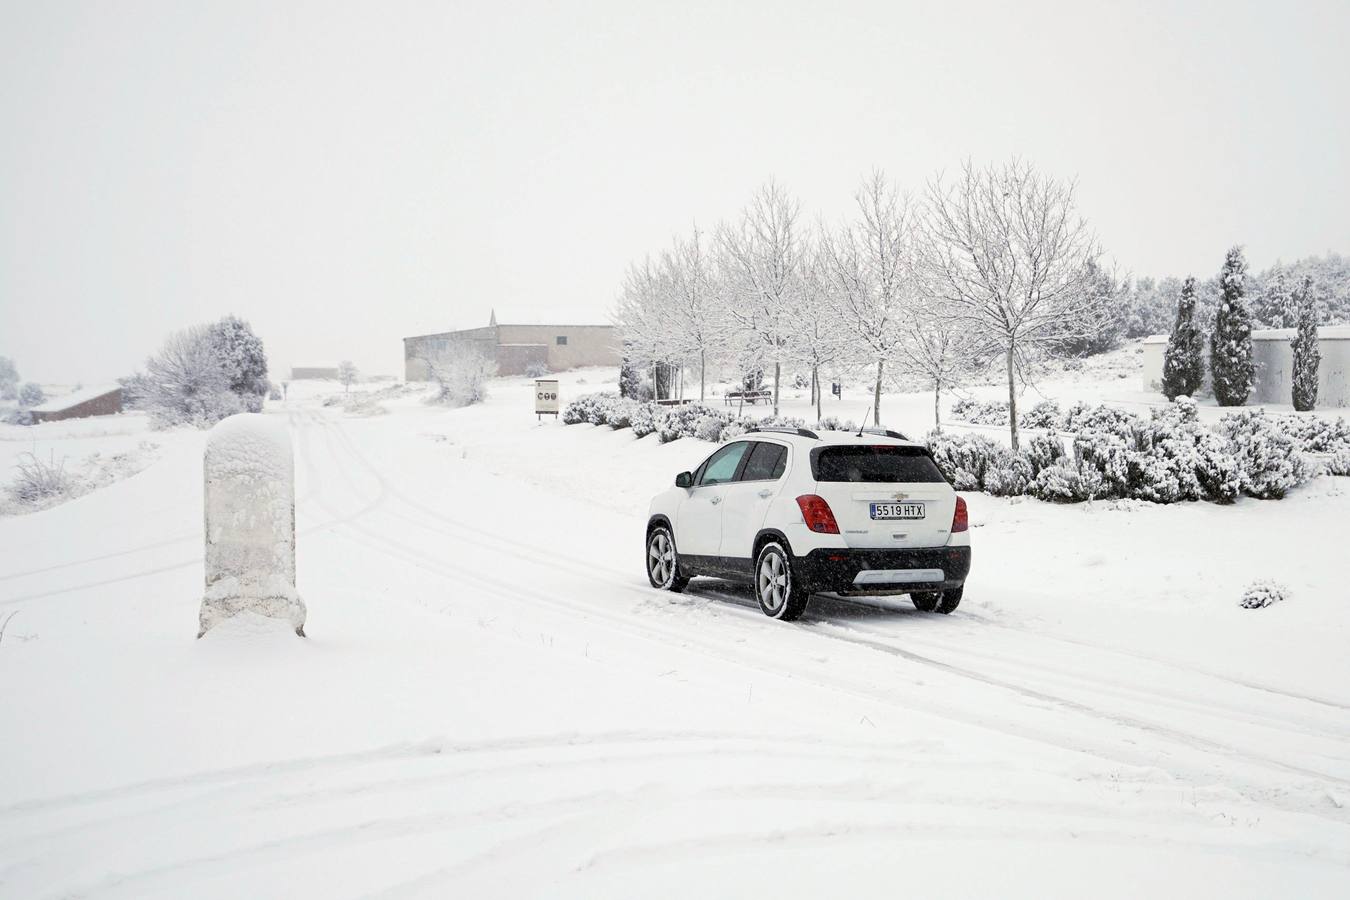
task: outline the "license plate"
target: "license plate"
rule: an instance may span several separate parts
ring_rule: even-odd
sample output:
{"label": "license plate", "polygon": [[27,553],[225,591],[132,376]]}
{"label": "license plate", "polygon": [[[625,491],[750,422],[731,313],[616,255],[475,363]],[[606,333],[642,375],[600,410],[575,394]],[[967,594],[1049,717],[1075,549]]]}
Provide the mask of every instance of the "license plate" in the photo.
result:
{"label": "license plate", "polygon": [[870,503],[870,514],[872,519],[921,519],[925,517],[925,504],[921,503],[911,502],[907,503]]}

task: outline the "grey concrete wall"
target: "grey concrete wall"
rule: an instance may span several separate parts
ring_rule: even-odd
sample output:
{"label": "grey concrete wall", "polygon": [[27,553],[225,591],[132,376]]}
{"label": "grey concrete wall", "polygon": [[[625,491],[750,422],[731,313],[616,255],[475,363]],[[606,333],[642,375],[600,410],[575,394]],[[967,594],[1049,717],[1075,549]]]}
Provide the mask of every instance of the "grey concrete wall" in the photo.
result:
{"label": "grey concrete wall", "polygon": [[[588,366],[618,366],[620,362],[620,345],[614,328],[608,325],[592,326],[562,325],[499,325],[499,339],[501,344],[533,344],[546,346],[548,356],[547,363],[550,370],[555,372]],[[558,344],[558,337],[566,338],[566,344]]]}
{"label": "grey concrete wall", "polygon": [[459,352],[468,347],[472,347],[491,358],[495,357],[498,340],[498,329],[495,325],[481,328],[411,337],[405,338],[405,380],[410,381],[430,381],[430,372],[425,360],[429,358],[433,359]]}

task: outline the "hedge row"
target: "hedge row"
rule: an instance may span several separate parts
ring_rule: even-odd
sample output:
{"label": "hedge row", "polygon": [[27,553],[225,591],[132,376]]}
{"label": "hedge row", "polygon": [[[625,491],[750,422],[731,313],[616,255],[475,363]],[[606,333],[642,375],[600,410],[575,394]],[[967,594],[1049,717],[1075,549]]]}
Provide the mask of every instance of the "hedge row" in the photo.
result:
{"label": "hedge row", "polygon": [[[1032,437],[1018,453],[980,434],[931,434],[927,442],[941,470],[959,490],[982,490],[998,496],[1030,495],[1050,502],[1074,502],[1102,498],[1138,499],[1161,503],[1201,500],[1228,504],[1241,495],[1277,500],[1318,473],[1318,465],[1304,454],[1310,448],[1293,438],[1283,423],[1259,410],[1245,410],[1224,416],[1216,430],[1199,424],[1194,404],[1186,401],[1153,411],[1149,419],[1103,407],[1077,415],[1078,433],[1067,441],[1054,431]],[[1350,447],[1336,452],[1325,468],[1334,475],[1350,471]]]}
{"label": "hedge row", "polygon": [[[1350,432],[1345,423],[1271,416],[1258,409],[1226,414],[1215,429],[1199,424],[1194,401],[1183,397],[1169,407],[1152,410],[1149,419],[1109,407],[1078,404],[1063,413],[1043,403],[1027,412],[1046,421],[1051,413],[1075,433],[1067,437],[1052,429],[1032,437],[1017,452],[983,435],[930,433],[926,441],[940,470],[959,491],[984,491],[997,496],[1032,496],[1051,502],[1079,502],[1094,499],[1135,499],[1161,503],[1201,500],[1229,504],[1241,495],[1275,500],[1316,475],[1320,467],[1304,453],[1331,453],[1325,468],[1331,474],[1350,475]],[[758,426],[806,427],[804,420],[787,417],[752,418],[700,404],[665,406],[604,393],[581,396],[563,409],[562,421],[632,429],[638,438],[654,433],[663,444],[686,436],[712,442],[731,440]],[[826,418],[815,427],[853,430],[855,424]]]}

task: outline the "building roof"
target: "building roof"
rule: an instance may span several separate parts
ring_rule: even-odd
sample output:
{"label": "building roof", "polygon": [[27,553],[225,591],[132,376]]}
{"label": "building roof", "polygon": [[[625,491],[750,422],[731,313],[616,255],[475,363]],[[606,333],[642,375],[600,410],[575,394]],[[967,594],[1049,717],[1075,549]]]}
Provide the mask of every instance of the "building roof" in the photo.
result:
{"label": "building roof", "polygon": [[122,390],[118,384],[103,384],[76,390],[68,394],[48,400],[43,403],[31,408],[31,412],[49,413],[60,412],[101,397],[113,392]]}

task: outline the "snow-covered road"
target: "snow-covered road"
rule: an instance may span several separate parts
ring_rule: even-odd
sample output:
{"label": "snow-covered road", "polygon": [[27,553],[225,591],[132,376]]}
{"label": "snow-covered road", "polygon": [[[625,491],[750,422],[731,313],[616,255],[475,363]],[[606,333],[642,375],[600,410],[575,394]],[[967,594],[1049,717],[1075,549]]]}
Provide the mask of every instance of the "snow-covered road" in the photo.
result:
{"label": "snow-covered road", "polygon": [[[977,555],[966,604],[951,618],[916,613],[908,602],[818,600],[796,626],[765,620],[746,591],[710,581],[678,597],[651,591],[642,573],[639,497],[658,472],[672,474],[707,452],[693,441],[638,448],[622,435],[515,423],[513,386],[490,405],[451,413],[409,404],[386,416],[354,419],[303,401],[284,408],[297,446],[300,589],[309,606],[308,639],[239,622],[192,641],[201,586],[200,435],[179,434],[150,470],[54,510],[0,522],[0,616],[18,610],[0,647],[6,739],[0,762],[0,897],[724,896],[924,893],[940,896],[1328,896],[1350,893],[1350,683],[1343,651],[1347,617],[1329,599],[1274,612],[1259,631],[1184,569],[1158,574],[1181,537],[1204,549],[1206,524],[1291,521],[1348,505],[1335,485],[1277,504],[1092,512],[972,497]],[[1316,533],[1264,541],[1277,556],[1284,542],[1322,554]],[[1314,591],[1336,567],[1304,565]],[[1099,525],[1076,546],[1045,543]],[[1180,610],[1171,585],[1197,602]]]}

